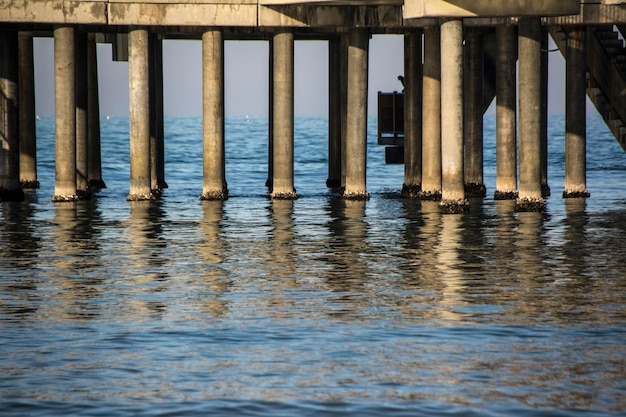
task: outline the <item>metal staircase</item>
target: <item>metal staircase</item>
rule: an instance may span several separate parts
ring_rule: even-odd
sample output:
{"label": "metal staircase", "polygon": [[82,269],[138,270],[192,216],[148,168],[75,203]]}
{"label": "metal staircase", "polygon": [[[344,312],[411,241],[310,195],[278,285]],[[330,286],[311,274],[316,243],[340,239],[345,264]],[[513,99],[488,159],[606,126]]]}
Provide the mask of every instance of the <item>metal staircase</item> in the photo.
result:
{"label": "metal staircase", "polygon": [[[586,35],[587,55],[587,94],[594,105],[621,146],[626,152],[626,51],[622,34],[626,34],[626,25],[615,26],[609,25],[600,25],[596,26],[588,26]],[[566,53],[566,34],[561,26],[550,27],[550,34],[564,57]]]}

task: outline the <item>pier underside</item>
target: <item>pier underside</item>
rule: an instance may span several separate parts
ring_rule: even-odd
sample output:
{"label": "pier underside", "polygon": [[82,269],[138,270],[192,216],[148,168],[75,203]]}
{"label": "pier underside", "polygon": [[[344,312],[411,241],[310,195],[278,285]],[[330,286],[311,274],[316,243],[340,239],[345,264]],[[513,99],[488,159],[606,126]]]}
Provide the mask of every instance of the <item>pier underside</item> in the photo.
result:
{"label": "pier underside", "polygon": [[329,41],[329,172],[327,185],[345,199],[366,199],[368,64],[369,40],[373,34],[403,34],[405,41],[405,90],[394,108],[392,145],[401,149],[392,156],[405,165],[404,198],[443,199],[442,212],[466,212],[466,197],[484,197],[482,114],[496,100],[497,183],[494,198],[514,198],[520,211],[543,211],[549,190],[547,179],[547,41],[549,32],[567,59],[567,161],[564,198],[587,198],[585,170],[585,91],[621,145],[626,149],[626,49],[622,40],[626,30],[626,0],[307,0],[0,0],[0,99],[2,146],[0,180],[0,197],[5,200],[24,198],[16,189],[37,185],[35,136],[25,128],[33,123],[32,37],[55,37],[57,174],[54,202],[90,198],[91,192],[104,185],[100,170],[96,59],[93,51],[97,42],[113,43],[113,60],[129,61],[131,178],[129,200],[158,199],[166,185],[163,167],[163,39],[195,39],[203,41],[203,138],[204,172],[201,199],[226,199],[228,194],[224,165],[224,40],[264,39],[270,43],[270,128],[268,134],[268,185],[272,199],[297,198],[293,182],[294,41],[308,38]]}

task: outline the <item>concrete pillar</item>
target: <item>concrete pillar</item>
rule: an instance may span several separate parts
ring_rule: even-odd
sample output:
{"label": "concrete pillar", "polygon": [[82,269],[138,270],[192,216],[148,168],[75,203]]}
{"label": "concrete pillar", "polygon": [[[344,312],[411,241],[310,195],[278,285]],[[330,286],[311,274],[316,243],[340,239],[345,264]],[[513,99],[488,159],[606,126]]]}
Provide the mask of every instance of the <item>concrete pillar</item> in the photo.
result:
{"label": "concrete pillar", "polygon": [[87,200],[91,198],[88,181],[88,90],[87,86],[88,82],[87,75],[87,34],[83,32],[75,32],[75,84],[76,138],[76,188],[79,199],[83,200]]}
{"label": "concrete pillar", "polygon": [[126,199],[130,201],[151,200],[159,197],[151,192],[150,124],[149,105],[149,39],[148,31],[143,28],[132,28],[128,34],[129,50],[129,83],[130,131],[130,192]]}
{"label": "concrete pillar", "polygon": [[424,55],[422,91],[424,104],[422,112],[422,190],[418,198],[424,200],[432,200],[436,201],[441,199],[441,61],[440,26],[432,26],[424,28]]}
{"label": "concrete pillar", "polygon": [[273,115],[274,109],[273,87],[274,81],[274,69],[273,58],[274,52],[273,41],[270,39],[268,47],[269,51],[268,54],[268,176],[266,180],[265,186],[269,188],[270,193],[271,193],[273,182],[273,169],[274,163],[273,159],[274,141]]}
{"label": "concrete pillar", "polygon": [[518,66],[519,70],[518,80],[519,86],[519,125],[518,129],[519,147],[519,196],[516,202],[516,211],[544,211],[546,204],[541,191],[541,163],[540,159],[541,147],[540,117],[541,113],[541,23],[540,18],[521,18],[519,22],[518,48],[519,60]]}
{"label": "concrete pillar", "polygon": [[346,181],[346,162],[347,158],[346,141],[348,125],[348,71],[348,51],[349,37],[348,33],[342,33],[340,36],[340,61],[339,65],[340,79],[341,86],[340,84],[341,128],[341,186],[342,194],[345,189]]}
{"label": "concrete pillar", "polygon": [[165,179],[165,153],[164,113],[163,60],[163,39],[157,38],[155,45],[155,76],[156,80],[154,93],[156,105],[156,135],[157,171],[157,185],[160,190],[164,189],[169,187]]}
{"label": "concrete pillar", "polygon": [[224,126],[224,46],[222,29],[216,28],[207,31],[202,35],[203,79],[203,188],[200,200],[223,200],[227,198],[228,192],[225,176],[225,149]]}
{"label": "concrete pillar", "polygon": [[464,135],[465,139],[464,154],[465,160],[464,171],[466,196],[476,198],[486,197],[486,188],[484,184],[483,167],[483,101],[484,53],[482,28],[469,28],[466,32],[464,62],[465,67],[464,100],[465,105],[464,112]]}
{"label": "concrete pillar", "polygon": [[563,194],[563,198],[586,198],[591,196],[586,187],[586,61],[585,28],[578,25],[567,30],[566,69],[566,124],[565,147],[565,186]]}
{"label": "concrete pillar", "polygon": [[17,32],[11,31],[0,31],[0,165],[0,201],[23,201],[24,193],[20,185],[19,126],[18,101],[18,39]]}
{"label": "concrete pillar", "polygon": [[541,93],[541,117],[540,121],[541,141],[541,153],[540,157],[541,163],[541,180],[542,196],[547,197],[551,195],[551,191],[548,182],[548,75],[549,71],[548,62],[549,58],[548,45],[549,32],[547,27],[542,26],[541,33]]}
{"label": "concrete pillar", "polygon": [[33,34],[21,31],[18,35],[18,50],[19,72],[18,81],[19,85],[18,90],[19,100],[19,147],[20,151],[19,160],[20,182],[22,188],[28,189],[39,188],[40,184],[37,178],[36,131],[35,92],[35,87],[33,51]]}
{"label": "concrete pillar", "polygon": [[496,27],[496,46],[497,50],[496,61],[496,188],[493,199],[500,200],[517,199],[517,159],[516,138],[517,134],[516,75],[516,66],[517,44],[516,28],[510,25]]}
{"label": "concrete pillar", "polygon": [[341,45],[339,37],[334,37],[328,40],[329,84],[329,113],[328,118],[329,122],[328,161],[328,178],[326,182],[327,187],[336,190],[341,187],[341,144],[342,142],[341,129]]}
{"label": "concrete pillar", "polygon": [[164,130],[163,107],[163,69],[162,40],[155,34],[149,34],[149,72],[150,94],[150,141],[151,189],[154,194],[160,194],[162,189],[167,188],[167,184],[164,177]]}
{"label": "concrete pillar", "polygon": [[346,170],[345,189],[342,195],[343,198],[361,200],[368,199],[369,195],[366,190],[367,116],[368,69],[369,34],[366,28],[351,28],[349,32],[348,46],[347,107],[347,118],[345,148],[345,159]]}
{"label": "concrete pillar", "polygon": [[469,204],[465,198],[464,185],[463,146],[464,109],[463,100],[463,24],[461,19],[443,21],[441,25],[441,138],[442,164],[442,200],[439,207],[443,213],[461,213],[469,210]]}
{"label": "concrete pillar", "polygon": [[404,100],[404,182],[402,192],[403,198],[418,198],[421,191],[422,181],[422,125],[421,121],[422,109],[422,30],[410,30],[404,34],[404,75],[405,79]]}
{"label": "concrete pillar", "polygon": [[273,142],[273,178],[271,198],[276,199],[297,199],[296,191],[294,187],[294,39],[293,32],[288,29],[280,29],[273,36]]}
{"label": "concrete pillar", "polygon": [[88,183],[90,190],[95,191],[107,187],[102,178],[101,149],[100,120],[98,83],[97,52],[95,38],[95,34],[89,34],[87,42],[87,75],[88,103],[87,107],[88,115]]}
{"label": "concrete pillar", "polygon": [[78,200],[76,181],[76,111],[75,88],[75,35],[73,26],[57,26],[54,30],[54,54],[55,76],[55,164],[56,168],[55,189],[52,201],[58,202]]}

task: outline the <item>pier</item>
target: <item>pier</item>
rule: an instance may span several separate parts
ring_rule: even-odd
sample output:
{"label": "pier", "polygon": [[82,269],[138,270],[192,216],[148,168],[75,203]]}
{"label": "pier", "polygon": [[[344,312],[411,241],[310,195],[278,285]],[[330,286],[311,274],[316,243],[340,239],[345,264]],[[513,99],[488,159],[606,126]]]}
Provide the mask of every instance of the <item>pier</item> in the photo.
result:
{"label": "pier", "polygon": [[[164,168],[162,40],[167,39],[196,39],[202,43],[203,182],[197,186],[202,200],[222,200],[229,197],[225,168],[224,99],[224,40],[255,39],[269,42],[270,94],[267,185],[271,199],[297,199],[294,179],[294,41],[303,38],[328,41],[329,85],[328,178],[325,185],[346,199],[365,200],[369,198],[366,181],[367,117],[369,38],[375,34],[404,35],[404,91],[402,105],[403,137],[393,137],[394,146],[402,148],[404,171],[403,198],[437,200],[442,213],[462,213],[469,209],[468,198],[514,199],[516,211],[543,211],[550,191],[547,146],[547,44],[550,35],[566,60],[565,182],[562,187],[562,198],[587,198],[586,173],[586,96],[590,99],[621,146],[626,150],[626,0],[546,0],[539,2],[508,0],[203,0],[194,1],[90,0],[0,0],[0,201],[23,201],[24,189],[38,187],[35,124],[33,37],[54,37],[56,179],[52,200],[58,203],[88,199],[106,185],[101,173],[96,42],[112,42],[115,59],[129,61],[130,165],[129,201],[158,199],[167,185]],[[496,190],[486,190],[483,180],[483,113],[496,100]]]}

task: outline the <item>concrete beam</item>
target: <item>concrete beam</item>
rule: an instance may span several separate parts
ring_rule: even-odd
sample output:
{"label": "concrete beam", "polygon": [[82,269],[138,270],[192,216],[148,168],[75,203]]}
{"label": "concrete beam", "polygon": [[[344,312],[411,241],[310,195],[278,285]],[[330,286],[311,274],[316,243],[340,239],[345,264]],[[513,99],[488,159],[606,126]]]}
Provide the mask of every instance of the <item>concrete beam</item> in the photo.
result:
{"label": "concrete beam", "polygon": [[33,23],[102,24],[107,24],[107,19],[106,8],[107,0],[92,0],[86,1],[64,0],[0,0],[0,22]]}
{"label": "concrete beam", "polygon": [[[544,24],[549,25],[559,25],[563,26],[570,25],[621,24],[626,23],[626,3],[604,4],[599,4],[596,0],[596,3],[580,3],[580,12],[574,15],[568,16],[560,16],[548,17],[544,19]],[[618,0],[623,2],[625,0]]]}
{"label": "concrete beam", "polygon": [[375,7],[355,6],[317,6],[313,7],[301,5],[267,6],[259,5],[258,25],[271,27],[280,26],[305,27],[403,27],[402,10],[401,6],[379,6]]}
{"label": "concrete beam", "polygon": [[199,2],[189,3],[184,0],[179,0],[175,3],[157,1],[149,3],[145,3],[138,1],[114,0],[109,3],[108,10],[109,25],[116,25],[195,26],[257,26],[257,3],[251,0],[233,1],[229,2],[224,0],[220,2]]}
{"label": "concrete beam", "polygon": [[459,18],[470,17],[526,16],[536,16],[569,15],[579,13],[579,0],[547,0],[543,1],[529,0],[404,0],[404,18],[409,19],[433,17],[455,17]]}
{"label": "concrete beam", "polygon": [[329,5],[339,5],[343,6],[352,5],[368,6],[389,5],[395,5],[402,6],[404,0],[259,0],[259,4],[268,6],[277,5],[297,4],[306,5],[318,5],[322,4]]}

